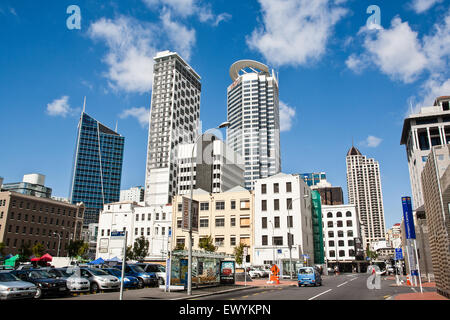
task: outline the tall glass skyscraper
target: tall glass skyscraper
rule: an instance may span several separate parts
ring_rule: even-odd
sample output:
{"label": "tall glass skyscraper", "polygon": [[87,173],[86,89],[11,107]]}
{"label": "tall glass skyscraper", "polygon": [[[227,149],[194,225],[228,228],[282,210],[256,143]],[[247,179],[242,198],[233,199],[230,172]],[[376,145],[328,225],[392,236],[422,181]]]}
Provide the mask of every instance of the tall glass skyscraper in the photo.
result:
{"label": "tall glass skyscraper", "polygon": [[98,215],[104,204],[120,201],[120,194],[121,176],[123,159],[124,137],[115,132],[83,112],[79,122],[72,177],[69,199],[71,203],[75,204],[81,202],[85,203],[84,226],[93,223],[98,223]]}
{"label": "tall glass skyscraper", "polygon": [[241,60],[234,63],[230,69],[230,76],[233,82],[227,89],[227,118],[230,124],[227,130],[227,143],[233,150],[244,157],[245,165],[244,177],[245,181],[245,188],[253,191],[256,180],[274,175],[281,171],[280,140],[279,103],[278,81],[273,70],[271,74],[267,65],[251,60]]}

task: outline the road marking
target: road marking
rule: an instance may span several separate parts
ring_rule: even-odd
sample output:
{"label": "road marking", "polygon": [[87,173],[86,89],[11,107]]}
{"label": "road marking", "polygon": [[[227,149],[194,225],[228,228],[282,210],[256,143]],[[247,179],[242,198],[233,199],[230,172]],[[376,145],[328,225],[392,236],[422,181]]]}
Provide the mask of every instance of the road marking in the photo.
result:
{"label": "road marking", "polygon": [[242,297],[244,298],[248,298],[250,296],[247,295],[245,296]]}
{"label": "road marking", "polygon": [[258,295],[260,293],[258,292],[256,293],[252,294],[254,295]]}
{"label": "road marking", "polygon": [[417,290],[413,287],[411,287],[412,290],[416,293],[417,293]]}
{"label": "road marking", "polygon": [[356,278],[357,277],[353,278],[350,280],[348,281],[352,281],[358,279]]}
{"label": "road marking", "polygon": [[337,286],[338,287],[342,286],[343,285],[348,283],[348,281],[345,282]]}
{"label": "road marking", "polygon": [[313,297],[308,299],[308,300],[312,300],[328,292],[332,290],[333,289],[329,289],[329,290],[323,292]]}
{"label": "road marking", "polygon": [[389,295],[385,295],[384,298],[386,300],[387,300],[392,296]]}

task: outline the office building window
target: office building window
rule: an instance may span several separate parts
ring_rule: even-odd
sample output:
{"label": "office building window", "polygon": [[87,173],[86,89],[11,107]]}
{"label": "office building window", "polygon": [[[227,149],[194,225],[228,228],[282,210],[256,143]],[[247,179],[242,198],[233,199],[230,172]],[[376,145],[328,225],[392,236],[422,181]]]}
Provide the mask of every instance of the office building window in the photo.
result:
{"label": "office building window", "polygon": [[209,219],[200,219],[199,224],[200,222],[200,228],[205,228],[209,227]]}
{"label": "office building window", "polygon": [[273,237],[272,240],[272,245],[279,246],[283,245],[283,237],[277,236],[279,237]]}
{"label": "office building window", "polygon": [[179,203],[178,206],[178,212],[181,212],[182,210],[182,203]]}
{"label": "office building window", "polygon": [[223,247],[224,245],[224,237],[216,237],[215,240],[215,246],[219,247]]}
{"label": "office building window", "polygon": [[354,246],[354,240],[348,240],[348,246]]}
{"label": "office building window", "polygon": [[230,225],[231,227],[235,227],[236,225],[236,218],[235,217],[231,217],[230,220]]}
{"label": "office building window", "polygon": [[328,244],[329,244],[329,247],[333,247],[335,245],[334,241],[330,240]]}
{"label": "office building window", "polygon": [[182,219],[178,219],[177,222],[177,228],[182,228]]}
{"label": "office building window", "polygon": [[344,237],[344,232],[340,230],[339,232],[338,230],[338,237]]}
{"label": "office building window", "polygon": [[343,240],[339,240],[338,242],[338,246],[342,247],[342,246],[346,245],[345,244]]}
{"label": "office building window", "polygon": [[339,250],[339,257],[344,257],[345,255],[345,251],[343,250]]}
{"label": "office building window", "polygon": [[347,227],[351,227],[352,225],[352,221],[351,220],[347,220],[346,223]]}
{"label": "office building window", "polygon": [[147,236],[150,236],[150,227],[147,227]]}
{"label": "office building window", "polygon": [[274,228],[280,228],[280,217],[274,217]]}
{"label": "office building window", "polygon": [[327,214],[327,218],[332,218],[333,216],[332,212],[328,212]]}
{"label": "office building window", "polygon": [[337,212],[336,217],[342,217],[342,212]]}
{"label": "office building window", "polygon": [[150,221],[151,219],[151,213],[148,213],[147,216],[147,220]]}
{"label": "office building window", "polygon": [[292,228],[293,226],[293,216],[287,216],[287,224],[288,228]]}
{"label": "office building window", "polygon": [[231,236],[230,239],[230,245],[232,246],[236,246],[236,237],[235,236]]}
{"label": "office building window", "polygon": [[200,209],[201,211],[205,211],[209,210],[209,202],[201,202],[200,205]]}
{"label": "office building window", "polygon": [[135,235],[138,235],[138,228],[135,228]]}
{"label": "office building window", "polygon": [[261,210],[263,211],[267,211],[267,200],[262,200],[261,205]]}
{"label": "office building window", "polygon": [[274,199],[274,210],[277,210],[275,211],[279,210],[279,199]]}
{"label": "office building window", "polygon": [[352,215],[350,211],[347,211],[346,213],[346,217],[351,217]]}
{"label": "office building window", "polygon": [[262,217],[262,229],[267,229],[267,217]]}
{"label": "office building window", "polygon": [[267,192],[267,185],[266,184],[262,184],[261,187],[261,192],[262,194],[266,194]]}
{"label": "office building window", "polygon": [[292,192],[292,186],[291,182],[286,182],[286,192]]}
{"label": "office building window", "polygon": [[353,232],[354,231],[350,230],[348,231],[347,232],[347,236],[349,237],[353,237]]}
{"label": "office building window", "polygon": [[330,258],[331,257],[335,257],[335,250],[330,250],[329,253]]}
{"label": "office building window", "polygon": [[223,218],[216,218],[215,221],[215,226],[218,227],[224,227],[225,225],[225,219]]}
{"label": "office building window", "polygon": [[139,221],[139,214],[136,214],[135,219],[135,221]]}
{"label": "office building window", "polygon": [[223,201],[217,201],[216,204],[216,210],[224,210],[225,208],[225,202]]}
{"label": "office building window", "polygon": [[287,198],[286,201],[286,209],[288,210],[292,210],[292,198]]}
{"label": "office building window", "polygon": [[328,221],[327,224],[328,227],[333,227],[333,222],[332,221]]}
{"label": "office building window", "polygon": [[235,200],[231,200],[231,208],[232,210],[236,209],[236,201]]}
{"label": "office building window", "polygon": [[343,227],[343,222],[339,220],[338,222],[337,220],[337,227]]}
{"label": "office building window", "polygon": [[274,183],[273,186],[273,192],[275,193],[279,193],[279,184],[278,183]]}
{"label": "office building window", "polygon": [[262,238],[262,245],[268,245],[268,236],[267,235],[263,235]]}
{"label": "office building window", "polygon": [[328,233],[328,237],[332,238],[333,236],[334,238],[334,232],[333,231],[329,231]]}

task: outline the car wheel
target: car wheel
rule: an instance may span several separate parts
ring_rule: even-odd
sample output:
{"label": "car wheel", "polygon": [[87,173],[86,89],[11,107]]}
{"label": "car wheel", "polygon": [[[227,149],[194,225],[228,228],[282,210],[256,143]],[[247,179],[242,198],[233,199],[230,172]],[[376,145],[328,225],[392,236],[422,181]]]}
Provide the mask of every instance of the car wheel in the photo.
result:
{"label": "car wheel", "polygon": [[42,290],[41,288],[37,288],[36,294],[35,294],[34,298],[36,299],[40,299],[42,296]]}
{"label": "car wheel", "polygon": [[93,293],[97,293],[99,292],[99,288],[98,284],[94,282],[94,283],[91,284],[91,292]]}
{"label": "car wheel", "polygon": [[139,280],[138,288],[140,289],[144,288],[144,282],[141,278],[137,279]]}
{"label": "car wheel", "polygon": [[301,284],[299,282],[298,287],[301,287]]}

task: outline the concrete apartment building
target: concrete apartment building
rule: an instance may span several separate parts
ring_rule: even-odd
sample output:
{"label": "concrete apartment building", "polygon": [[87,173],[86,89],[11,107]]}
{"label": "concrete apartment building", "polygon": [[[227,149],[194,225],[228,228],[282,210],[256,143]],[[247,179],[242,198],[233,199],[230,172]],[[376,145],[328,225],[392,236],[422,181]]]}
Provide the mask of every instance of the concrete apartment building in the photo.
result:
{"label": "concrete apartment building", "polygon": [[145,201],[150,205],[164,205],[172,202],[172,197],[177,194],[177,173],[176,160],[174,152],[179,144],[195,142],[198,134],[200,111],[201,78],[190,65],[175,52],[164,51],[158,53],[154,58],[154,73],[148,139],[145,188]]}
{"label": "concrete apartment building", "polygon": [[234,63],[230,69],[230,77],[233,82],[227,89],[227,120],[231,123],[227,130],[227,144],[236,152],[244,157],[245,165],[244,180],[246,189],[253,190],[256,179],[265,178],[280,172],[281,168],[280,137],[279,100],[278,81],[274,71],[270,72],[267,66],[259,62],[251,60],[241,60]]}
{"label": "concrete apartment building", "polygon": [[7,254],[17,254],[21,246],[29,243],[31,247],[38,243],[43,244],[45,251],[53,256],[57,256],[59,247],[59,256],[63,257],[67,255],[66,247],[70,240],[77,240],[81,239],[81,235],[85,206],[82,204],[75,205],[57,201],[47,198],[26,195],[10,191],[0,192],[0,241],[6,245],[5,250]]}
{"label": "concrete apartment building", "polygon": [[334,267],[337,263],[340,271],[352,271],[352,266],[356,266],[356,261],[355,238],[360,238],[360,224],[356,204],[341,205],[322,205],[322,215],[325,255],[329,267]]}
{"label": "concrete apartment building", "polygon": [[144,236],[149,242],[149,251],[148,255],[145,259],[146,262],[164,262],[167,258],[169,242],[168,234],[171,229],[172,213],[172,205],[156,206],[149,206],[142,202],[138,203],[130,201],[123,201],[105,205],[99,216],[97,243],[96,258],[100,257],[105,260],[117,257],[122,260],[123,254],[123,240],[118,240],[111,237],[111,232],[116,231],[128,231],[127,246],[132,246],[137,238]]}
{"label": "concrete apartment building", "polygon": [[[191,166],[193,165],[194,174],[193,189],[201,189],[209,192],[216,193],[224,192],[236,186],[244,186],[244,166],[242,158],[239,154],[235,152],[222,141],[210,134],[204,134],[202,141],[198,141],[197,145],[191,144],[179,144],[177,151],[177,177],[178,181],[177,185],[178,191],[178,195],[183,195],[190,194],[191,182]],[[192,151],[196,157],[192,160]]]}
{"label": "concrete apartment building", "polygon": [[450,299],[450,200],[450,145],[432,147],[423,171],[422,172],[422,188],[424,201],[424,205],[427,218],[429,244],[434,276],[438,292]]}
{"label": "concrete apartment building", "polygon": [[379,163],[374,159],[365,157],[356,147],[352,146],[348,152],[346,157],[347,173],[348,203],[356,205],[357,210],[362,227],[362,235],[364,248],[368,245],[385,240],[385,224],[383,199]]}
{"label": "concrete apartment building", "polygon": [[433,106],[421,108],[420,113],[412,114],[405,118],[404,122],[400,144],[405,145],[406,149],[412,193],[413,211],[424,204],[421,179],[421,175],[430,152],[430,148],[434,146],[445,145],[450,143],[450,107],[449,109],[450,96],[444,96],[436,98]]}
{"label": "concrete apartment building", "polygon": [[[201,189],[195,189],[193,199],[199,202],[199,232],[193,232],[193,250],[200,250],[199,245],[200,238],[211,236],[217,249],[217,253],[234,254],[234,248],[242,243],[249,247],[249,251],[248,262],[254,264],[255,257],[252,255],[253,241],[252,237],[253,233],[254,196],[252,192],[240,186],[238,186],[221,193],[210,193]],[[172,223],[173,231],[173,241],[172,249],[179,245],[183,245],[187,247],[189,232],[182,229],[182,196],[175,196],[173,204],[173,219]]]}
{"label": "concrete apartment building", "polygon": [[[314,265],[314,248],[311,191],[300,175],[280,173],[276,175],[255,181],[255,199],[253,265],[278,264],[283,275],[289,275],[289,266],[290,256],[297,267],[306,257],[308,265]],[[291,243],[291,252],[289,248]],[[291,235],[288,242],[289,234]]]}
{"label": "concrete apartment building", "polygon": [[137,186],[126,190],[121,190],[120,193],[120,202],[124,201],[143,202],[144,200],[145,188],[141,186]]}

